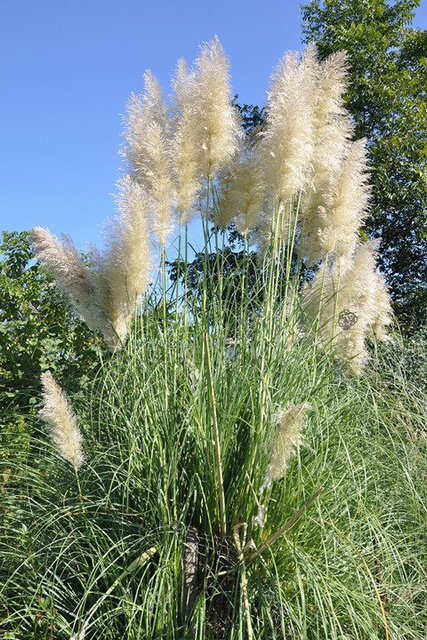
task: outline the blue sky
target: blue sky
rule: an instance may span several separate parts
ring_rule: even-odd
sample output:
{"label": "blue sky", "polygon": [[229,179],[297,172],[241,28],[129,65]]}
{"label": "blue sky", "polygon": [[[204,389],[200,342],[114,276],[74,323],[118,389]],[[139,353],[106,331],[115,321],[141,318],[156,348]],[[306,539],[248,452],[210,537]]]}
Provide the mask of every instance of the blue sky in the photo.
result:
{"label": "blue sky", "polygon": [[[0,78],[2,93],[0,104],[0,134],[2,157],[0,177],[0,229],[23,230],[37,225],[49,227],[56,235],[65,230],[81,249],[87,240],[100,245],[102,220],[115,214],[113,196],[121,160],[117,153],[121,142],[122,116],[129,93],[141,91],[143,71],[150,68],[167,90],[177,59],[184,56],[190,63],[198,55],[198,45],[217,34],[230,57],[233,88],[241,102],[263,105],[269,75],[285,51],[301,48],[299,0],[236,1],[165,0],[0,0]],[[422,0],[423,8],[418,11],[417,24],[427,28],[427,2]]]}

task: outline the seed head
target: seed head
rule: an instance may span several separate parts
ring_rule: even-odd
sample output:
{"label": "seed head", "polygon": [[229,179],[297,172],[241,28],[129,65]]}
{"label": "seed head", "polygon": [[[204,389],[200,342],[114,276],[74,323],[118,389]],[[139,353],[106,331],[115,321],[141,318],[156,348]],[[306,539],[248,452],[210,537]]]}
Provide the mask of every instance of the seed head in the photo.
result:
{"label": "seed head", "polygon": [[183,220],[187,219],[190,211],[200,191],[204,178],[212,178],[222,169],[229,164],[237,149],[241,135],[240,126],[235,109],[231,105],[231,91],[227,57],[218,39],[214,39],[203,46],[199,57],[196,61],[194,69],[188,69],[184,61],[179,62],[173,82],[175,110],[173,144],[173,161],[177,187],[177,205]]}
{"label": "seed head", "polygon": [[304,295],[304,306],[310,325],[317,325],[319,337],[324,348],[333,347],[338,360],[347,366],[350,371],[359,376],[368,358],[366,343],[369,332],[373,331],[379,341],[387,339],[386,328],[391,322],[392,316],[390,301],[383,276],[377,271],[375,257],[376,248],[374,242],[370,241],[358,246],[351,259],[337,260],[330,266],[325,264],[318,270],[312,283],[306,287]]}
{"label": "seed head", "polygon": [[153,231],[160,243],[164,245],[175,223],[173,212],[175,193],[174,183],[172,173],[170,137],[170,120],[160,86],[156,78],[148,71],[145,75],[145,91],[142,97],[133,94],[128,104],[128,113],[125,132],[126,145],[123,153],[127,159],[132,170],[134,180],[142,185],[148,197],[153,220]]}
{"label": "seed head", "polygon": [[268,444],[268,448],[270,455],[270,462],[267,468],[265,479],[260,491],[261,493],[270,487],[272,482],[283,477],[288,463],[300,441],[300,433],[305,419],[308,413],[312,408],[309,403],[305,402],[295,405],[288,405],[287,407],[279,409],[275,416],[273,421],[274,427]]}
{"label": "seed head", "polygon": [[77,424],[77,419],[64,392],[55,381],[49,371],[45,371],[42,375],[41,379],[43,392],[42,397],[43,404],[42,408],[39,412],[39,416],[47,423],[50,429],[51,435],[62,457],[73,465],[77,470],[83,464],[84,458],[81,448],[82,437]]}
{"label": "seed head", "polygon": [[97,297],[98,285],[95,273],[91,272],[82,259],[69,236],[63,234],[60,242],[49,230],[37,226],[32,231],[29,237],[29,241],[36,257],[53,277],[58,288],[65,293],[76,310],[92,329],[105,329],[105,320],[102,311],[97,303]]}
{"label": "seed head", "polygon": [[297,53],[289,53],[283,59],[272,78],[268,95],[266,124],[260,136],[257,149],[260,166],[265,178],[266,185],[274,201],[289,201],[304,187],[313,151],[314,137],[314,118],[315,74],[317,67],[315,48],[309,47],[300,61]]}
{"label": "seed head", "polygon": [[124,340],[128,330],[130,320],[148,285],[151,270],[150,231],[148,212],[149,208],[149,198],[144,188],[128,175],[122,178],[119,183],[119,194],[117,199],[119,214],[116,218],[112,220],[107,230],[107,248],[101,257],[99,270],[102,305],[109,320],[114,330],[115,337],[110,340],[113,344]]}

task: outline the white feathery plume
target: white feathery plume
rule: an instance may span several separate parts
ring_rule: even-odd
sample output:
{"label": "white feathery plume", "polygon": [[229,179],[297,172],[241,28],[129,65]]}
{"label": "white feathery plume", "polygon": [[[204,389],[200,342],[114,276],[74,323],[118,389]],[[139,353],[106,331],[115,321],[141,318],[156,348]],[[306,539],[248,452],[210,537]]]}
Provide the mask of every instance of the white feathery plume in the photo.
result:
{"label": "white feathery plume", "polygon": [[391,307],[383,276],[377,271],[375,261],[375,243],[370,241],[360,245],[354,253],[352,261],[335,262],[330,268],[325,264],[319,269],[312,283],[305,289],[304,306],[310,323],[318,322],[320,339],[324,347],[333,346],[338,360],[347,366],[352,373],[359,375],[368,358],[368,353],[365,342],[370,330],[374,332],[378,340],[387,340],[385,329],[391,322]]}
{"label": "white feathery plume", "polygon": [[316,97],[314,113],[314,135],[315,139],[311,169],[311,176],[304,193],[302,215],[305,224],[304,229],[305,235],[304,242],[313,263],[324,257],[324,248],[319,242],[319,233],[323,230],[329,208],[332,206],[334,192],[344,157],[347,153],[348,146],[354,130],[350,116],[344,105],[342,95],[345,89],[348,72],[345,52],[337,52],[319,64],[316,79]]}
{"label": "white feathery plume", "polygon": [[[268,253],[269,249],[273,249],[272,221],[274,215],[280,215],[282,212],[282,219],[284,206],[283,202],[275,211],[272,201],[266,200],[262,211],[260,215],[255,233],[253,235],[253,241],[257,248],[256,258],[259,266],[262,265]],[[285,244],[288,236],[289,220],[283,221],[280,231],[281,235],[280,241]],[[279,258],[275,254],[274,259]]]}
{"label": "white feathery plume", "polygon": [[112,220],[107,232],[107,249],[102,255],[99,269],[103,307],[114,329],[115,336],[111,341],[113,347],[118,342],[123,341],[127,333],[130,320],[149,283],[151,267],[149,212],[149,198],[144,188],[127,174],[119,182],[118,204],[119,216]]}
{"label": "white feathery plume", "polygon": [[347,54],[342,50],[331,55],[319,64],[316,85],[317,96],[314,115],[315,139],[316,137],[313,159],[315,164],[314,171],[319,170],[322,176],[327,172],[336,175],[340,168],[342,160],[345,154],[348,142],[351,140],[354,130],[350,115],[345,106],[343,96],[347,83],[348,73]]}
{"label": "white feathery plume", "polygon": [[195,84],[199,107],[200,120],[199,127],[201,135],[201,175],[212,177],[222,168],[230,162],[237,149],[238,142],[241,136],[240,123],[236,111],[231,105],[232,95],[229,74],[229,63],[226,54],[217,37],[203,46],[199,57],[196,62],[196,75]]}
{"label": "white feathery plume", "polygon": [[36,258],[40,260],[49,273],[54,277],[56,286],[68,296],[76,309],[90,327],[94,329],[102,327],[103,323],[102,312],[96,303],[97,297],[97,284],[95,276],[84,263],[82,259],[69,236],[63,235],[61,242],[48,230],[37,226],[30,232],[29,241]]}
{"label": "white feathery plume", "polygon": [[220,172],[218,176],[218,199],[216,205],[213,210],[213,219],[216,226],[223,230],[232,222],[233,218],[237,215],[239,206],[239,199],[236,193],[236,177],[238,162],[237,159],[230,168]]}
{"label": "white feathery plume", "polygon": [[126,143],[122,152],[140,181],[149,191],[155,177],[152,164],[153,139],[162,140],[167,139],[168,125],[167,107],[163,96],[161,87],[158,81],[150,71],[146,71],[144,75],[144,93],[140,96],[132,93],[127,105],[127,116],[125,120],[125,127],[124,136]]}
{"label": "white feathery plume", "polygon": [[195,73],[187,68],[185,61],[181,59],[178,63],[173,83],[175,106],[174,129],[172,148],[174,170],[176,177],[176,202],[182,224],[191,218],[193,205],[197,199],[201,186],[201,180],[199,164],[199,142],[196,138],[196,133],[194,129],[194,122],[197,117],[195,113],[195,100],[194,95]]}
{"label": "white feathery plume", "polygon": [[238,230],[243,236],[247,236],[258,224],[263,208],[265,197],[265,188],[262,175],[257,164],[249,150],[242,149],[241,153],[229,168],[219,176],[219,201],[214,214],[215,223],[221,228],[225,228],[233,220]]}
{"label": "white feathery plume", "polygon": [[[338,309],[338,331],[336,345],[336,355],[338,360],[347,365],[352,373],[359,375],[368,359],[368,353],[365,342],[369,329],[373,323],[376,312],[374,304],[377,283],[375,259],[372,242],[367,242],[359,246],[355,253],[352,266],[342,275],[342,286],[339,286],[337,311]],[[339,319],[349,312],[354,313],[356,321],[347,328],[344,322]]]}
{"label": "white feathery plume", "polygon": [[317,66],[315,47],[309,46],[300,61],[297,53],[287,53],[272,77],[266,110],[267,114],[266,124],[260,136],[257,146],[257,153],[267,187],[276,201],[289,201],[304,187],[313,152],[315,85],[315,74]]}
{"label": "white feathery plume", "polygon": [[184,61],[179,62],[173,83],[175,107],[173,153],[174,167],[177,183],[177,204],[182,220],[186,219],[199,193],[203,178],[212,178],[222,169],[229,164],[237,149],[241,131],[236,111],[231,105],[231,91],[228,68],[228,59],[217,37],[203,46],[200,55],[195,64],[195,69],[188,70]]}
{"label": "white feathery plume", "polygon": [[64,235],[61,243],[48,231],[39,227],[33,230],[30,237],[30,242],[36,256],[54,277],[56,285],[70,297],[71,301],[88,325],[93,329],[99,329],[110,346],[116,347],[126,336],[130,319],[148,284],[151,265],[149,238],[150,226],[148,217],[149,199],[143,187],[126,175],[119,183],[120,194],[118,200],[119,215],[111,224],[108,235],[109,248],[101,255],[97,253],[93,272],[84,264],[71,240]]}
{"label": "white feathery plume", "polygon": [[153,231],[161,245],[165,245],[167,238],[174,227],[173,205],[174,201],[174,184],[172,176],[169,122],[166,104],[158,81],[150,72],[145,72],[145,90],[142,97],[132,95],[128,105],[128,114],[126,122],[125,138],[127,143],[123,152],[133,170],[135,179],[144,187],[150,198],[150,204],[153,220]]}
{"label": "white feathery plume", "polygon": [[371,240],[360,245],[355,252],[352,267],[343,274],[343,286],[338,295],[340,314],[349,309],[354,311],[357,321],[349,327],[345,328],[345,322],[340,322],[340,316],[338,316],[339,331],[337,337],[336,351],[338,359],[347,365],[351,372],[358,375],[362,372],[363,368],[369,357],[365,342],[371,330],[379,341],[386,341],[388,337],[384,329],[392,322],[392,314],[390,301],[383,276],[378,271],[376,267],[376,240]]}
{"label": "white feathery plume", "polygon": [[268,450],[270,454],[270,462],[267,468],[265,478],[263,484],[260,489],[260,494],[271,487],[272,482],[279,479],[284,476],[287,465],[295,450],[300,442],[300,434],[305,418],[312,407],[309,403],[305,402],[296,405],[292,404],[278,410],[273,420],[274,428],[268,443]]}
{"label": "white feathery plume", "polygon": [[240,234],[246,237],[249,233],[255,229],[259,222],[263,208],[265,196],[265,189],[258,169],[254,163],[247,163],[240,166],[236,173],[236,193],[240,193],[239,201],[240,202],[234,222]]}
{"label": "white feathery plume", "polygon": [[81,447],[82,437],[77,424],[77,419],[65,394],[53,378],[50,371],[47,371],[42,374],[41,378],[43,393],[42,395],[43,405],[38,415],[47,423],[50,429],[51,435],[62,457],[69,462],[77,469],[83,464],[84,458]]}
{"label": "white feathery plume", "polygon": [[319,243],[325,253],[334,253],[339,256],[351,255],[357,244],[357,232],[366,217],[370,191],[368,182],[366,147],[366,142],[363,138],[350,145],[338,176],[332,202],[329,208],[325,211],[322,226],[318,233]]}
{"label": "white feathery plume", "polygon": [[321,264],[311,281],[305,284],[303,291],[303,306],[309,328],[317,325],[323,346],[327,346],[332,339],[333,335],[333,328],[330,323],[333,323],[336,303],[337,287],[338,285],[336,281],[338,279],[332,271],[331,266],[326,262]]}
{"label": "white feathery plume", "polygon": [[[361,312],[359,296],[360,289],[356,271],[356,278],[349,277],[354,268],[354,262],[345,265],[344,273],[338,264],[334,263],[330,266],[323,264],[316,274],[314,279],[305,289],[303,303],[310,325],[317,323],[320,342],[323,347],[333,349],[337,359],[345,365],[351,363],[349,368],[355,373],[360,372],[367,358],[365,340],[367,329],[366,318]],[[372,279],[368,279],[368,284],[372,283]]]}
{"label": "white feathery plume", "polygon": [[377,270],[375,272],[376,284],[373,303],[374,315],[373,313],[372,329],[376,339],[381,342],[387,342],[391,341],[391,338],[387,332],[387,328],[393,323],[393,314],[390,297],[385,279],[382,273]]}

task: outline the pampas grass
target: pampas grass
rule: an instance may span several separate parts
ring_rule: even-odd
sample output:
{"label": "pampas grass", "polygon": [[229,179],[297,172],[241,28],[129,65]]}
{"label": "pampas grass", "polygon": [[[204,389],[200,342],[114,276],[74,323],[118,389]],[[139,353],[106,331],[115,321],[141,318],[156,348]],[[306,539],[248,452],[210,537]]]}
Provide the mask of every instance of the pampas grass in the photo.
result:
{"label": "pampas grass", "polygon": [[[285,58],[272,80],[266,126],[255,142],[241,141],[229,96],[227,60],[217,39],[203,47],[194,69],[180,63],[173,82],[175,98],[165,102],[152,75],[146,76],[145,96],[132,99],[126,133],[128,173],[120,183],[119,214],[107,232],[107,248],[95,256],[94,267],[82,267],[75,249],[70,254],[46,232],[35,233],[34,249],[83,313],[95,301],[110,329],[102,332],[113,348],[93,384],[73,399],[85,445],[85,465],[74,475],[62,457],[78,468],[82,460],[74,413],[49,373],[44,375],[44,407],[40,416],[50,424],[57,446],[53,446],[38,422],[29,456],[4,484],[0,542],[6,562],[0,568],[0,619],[9,638],[173,640],[373,639],[424,640],[425,550],[421,548],[425,487],[419,480],[425,472],[424,398],[375,339],[386,340],[391,314],[385,283],[375,267],[375,246],[355,240],[367,192],[362,143],[349,144],[350,126],[339,97],[346,70],[342,56],[320,65],[313,50]],[[189,249],[185,225],[199,202],[206,243],[198,257],[198,271],[181,258]],[[230,270],[225,250],[209,251],[227,238],[217,228],[234,220],[245,238],[243,255]],[[316,237],[316,266],[300,291],[311,257],[305,241],[309,197],[317,190],[326,215],[319,226],[319,206],[312,210],[311,231]],[[169,224],[180,218],[177,279],[168,283],[165,258]],[[156,170],[162,185],[171,179],[170,203],[160,225]],[[149,286],[150,257],[161,249],[161,271],[153,286]],[[321,148],[337,149],[329,177],[319,155]],[[257,233],[263,253],[256,270],[248,257]],[[83,295],[69,272],[83,273]],[[333,113],[343,119],[335,126],[320,121]],[[357,206],[347,197],[350,190],[363,196]],[[339,241],[349,223],[349,242]],[[147,138],[138,128],[147,123]],[[169,162],[170,175],[160,176]],[[353,149],[357,158],[350,172]]]}
{"label": "pampas grass", "polygon": [[[46,447],[44,433],[37,430],[30,455],[12,475],[22,480],[3,489],[0,540],[4,562],[1,569],[2,628],[19,638],[31,638],[35,622],[40,618],[39,633],[48,635],[49,624],[61,640],[79,633],[87,621],[85,638],[247,638],[246,606],[255,638],[313,638],[339,640],[346,634],[352,637],[391,638],[423,640],[426,554],[422,544],[425,492],[425,435],[423,431],[422,398],[398,370],[395,360],[382,356],[373,374],[359,378],[341,377],[330,359],[316,355],[307,336],[286,355],[283,331],[268,366],[269,381],[262,379],[259,355],[265,347],[260,333],[253,334],[250,346],[239,347],[230,359],[226,333],[217,327],[212,340],[212,383],[220,441],[227,537],[221,537],[221,516],[212,415],[205,394],[209,383],[204,336],[173,333],[173,348],[166,353],[171,385],[166,406],[163,346],[155,317],[148,316],[131,330],[128,346],[105,363],[96,383],[74,404],[81,421],[87,460],[79,472],[81,498],[70,465],[60,463],[56,448]],[[268,444],[274,437],[277,406],[311,403],[303,432],[304,445],[289,459],[284,477],[272,482],[262,529],[252,523],[259,510],[259,492],[271,460]],[[181,605],[182,583],[190,541],[198,571],[190,614]],[[248,561],[322,486],[324,491],[298,521],[254,560]],[[246,574],[248,603],[241,592],[242,570]],[[232,532],[237,533],[244,555],[239,559]],[[264,426],[260,434],[260,418],[265,413]]]}

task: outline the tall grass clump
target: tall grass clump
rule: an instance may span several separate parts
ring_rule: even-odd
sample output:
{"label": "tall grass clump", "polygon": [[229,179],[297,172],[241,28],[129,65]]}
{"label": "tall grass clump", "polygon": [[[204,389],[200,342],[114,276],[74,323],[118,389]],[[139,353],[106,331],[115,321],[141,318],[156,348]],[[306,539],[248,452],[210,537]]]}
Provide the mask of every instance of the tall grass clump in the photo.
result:
{"label": "tall grass clump", "polygon": [[[362,240],[358,230],[367,212],[369,193],[364,141],[352,141],[353,126],[341,100],[346,74],[345,59],[340,53],[320,63],[313,49],[284,57],[271,80],[265,124],[257,136],[244,137],[231,98],[227,58],[217,39],[203,46],[193,69],[180,62],[173,79],[173,96],[166,100],[153,74],[146,73],[144,93],[129,100],[123,152],[128,171],[119,184],[118,217],[107,226],[107,249],[96,254],[92,266],[85,265],[69,239],[58,240],[40,227],[31,234],[34,251],[90,326],[101,333],[112,348],[92,386],[69,400],[48,371],[43,376],[44,391],[31,450],[24,464],[2,470],[0,620],[6,638],[137,640],[159,638],[213,640],[334,639],[423,640],[425,631],[426,549],[421,543],[425,534],[425,397],[397,365],[398,346],[381,348],[380,341],[388,342],[391,311],[385,282],[375,266],[376,245]],[[189,221],[199,216],[205,239],[198,272],[190,268]],[[229,223],[238,227],[244,249],[230,273],[226,245]],[[176,278],[168,278],[167,265],[172,246],[177,248]]]}

